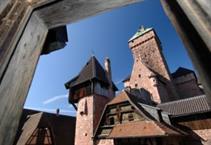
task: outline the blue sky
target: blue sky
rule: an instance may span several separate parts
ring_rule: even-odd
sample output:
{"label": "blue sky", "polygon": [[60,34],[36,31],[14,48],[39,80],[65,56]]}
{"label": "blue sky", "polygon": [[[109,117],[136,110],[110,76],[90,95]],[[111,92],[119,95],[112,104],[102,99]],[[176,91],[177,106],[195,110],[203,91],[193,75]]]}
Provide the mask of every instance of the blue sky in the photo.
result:
{"label": "blue sky", "polygon": [[175,71],[180,66],[181,66],[193,69],[191,62],[180,39],[165,14],[160,4],[159,0],[146,0],[143,2],[134,4],[97,15],[68,25],[68,33],[69,41],[64,49],[52,53],[48,55],[41,56],[38,64],[30,90],[25,104],[25,108],[41,110],[48,112],[56,112],[56,108],[60,108],[62,114],[70,115],[74,115],[75,111],[68,102],[67,95],[68,91],[64,88],[64,83],[71,79],[72,77],[76,76],[81,69],[88,60],[93,53],[103,65],[105,56],[111,59],[112,66],[113,80],[120,89],[123,87],[121,82],[131,71],[133,63],[133,59],[127,42],[142,24],[146,27],[153,27],[156,31],[161,41],[163,49],[163,52],[169,66],[171,72]]}

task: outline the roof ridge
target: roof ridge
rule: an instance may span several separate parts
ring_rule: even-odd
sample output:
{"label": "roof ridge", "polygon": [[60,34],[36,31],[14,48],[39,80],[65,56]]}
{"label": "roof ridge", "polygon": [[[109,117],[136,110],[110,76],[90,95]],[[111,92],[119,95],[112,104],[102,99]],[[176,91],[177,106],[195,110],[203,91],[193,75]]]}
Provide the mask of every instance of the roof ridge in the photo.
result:
{"label": "roof ridge", "polygon": [[91,56],[93,57],[90,59],[92,59],[91,64],[92,62],[92,72],[93,74],[91,75],[96,76],[96,61],[95,63],[96,59],[95,56]]}

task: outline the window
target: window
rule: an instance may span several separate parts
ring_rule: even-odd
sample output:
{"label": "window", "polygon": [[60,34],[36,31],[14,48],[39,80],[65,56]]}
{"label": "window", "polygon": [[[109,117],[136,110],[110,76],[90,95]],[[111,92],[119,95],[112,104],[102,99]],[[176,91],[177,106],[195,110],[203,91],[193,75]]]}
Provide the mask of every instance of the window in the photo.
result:
{"label": "window", "polygon": [[141,74],[139,74],[138,77],[141,78]]}
{"label": "window", "polygon": [[128,114],[128,119],[129,121],[133,121],[134,119],[134,117],[132,113]]}
{"label": "window", "polygon": [[109,120],[109,125],[113,125],[115,122],[113,117],[110,117]]}
{"label": "window", "polygon": [[135,85],[136,89],[138,86],[137,82]]}

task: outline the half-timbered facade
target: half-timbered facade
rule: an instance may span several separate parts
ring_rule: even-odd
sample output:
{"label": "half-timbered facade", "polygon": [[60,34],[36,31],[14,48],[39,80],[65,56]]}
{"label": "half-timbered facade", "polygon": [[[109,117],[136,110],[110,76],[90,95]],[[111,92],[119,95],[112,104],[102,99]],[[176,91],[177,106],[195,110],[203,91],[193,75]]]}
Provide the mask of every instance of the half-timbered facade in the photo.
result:
{"label": "half-timbered facade", "polygon": [[[171,138],[177,139],[177,141],[171,144],[176,145],[180,143],[183,136],[188,135],[183,131],[174,127],[169,123],[168,115],[163,112],[161,112],[159,108],[147,105],[147,104],[129,92],[127,91],[123,91],[110,102],[107,105],[105,109],[101,119],[97,130],[95,136],[96,142],[98,142],[98,145],[102,145],[103,139],[105,143],[110,144],[110,140],[112,139],[114,145],[127,145],[131,144],[136,145],[144,144],[149,145],[153,145],[168,144],[168,139],[170,142]],[[162,116],[166,116],[166,118],[162,118]]]}
{"label": "half-timbered facade", "polygon": [[58,114],[49,113],[36,111],[37,110],[32,110],[24,109],[20,122],[19,126],[14,143],[12,144],[15,145],[74,145],[75,127],[75,122],[76,118],[75,117]]}

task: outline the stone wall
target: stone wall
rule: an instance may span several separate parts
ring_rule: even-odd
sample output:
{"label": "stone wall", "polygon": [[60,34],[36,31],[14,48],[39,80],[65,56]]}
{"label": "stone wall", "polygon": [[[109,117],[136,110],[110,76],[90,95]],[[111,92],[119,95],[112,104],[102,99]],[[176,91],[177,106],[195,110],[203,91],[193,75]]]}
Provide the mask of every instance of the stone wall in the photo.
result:
{"label": "stone wall", "polygon": [[132,50],[133,55],[134,57],[134,61],[139,58],[151,68],[158,73],[163,76],[167,79],[170,79],[169,70],[165,60],[163,56],[159,40],[154,31],[149,31],[138,38],[134,40],[129,42],[129,46]]}
{"label": "stone wall", "polygon": [[94,133],[97,125],[102,114],[102,112],[106,104],[109,100],[107,97],[98,95],[91,95],[93,96],[88,96],[81,99],[78,104],[78,107],[76,121],[75,143],[75,145],[94,145],[93,138]]}
{"label": "stone wall", "polygon": [[199,88],[199,87],[196,79],[194,75],[195,74],[189,74],[187,75],[181,76],[173,79],[173,81],[176,87],[176,89],[180,97],[181,98],[183,99],[191,97],[201,95],[205,93]]}
{"label": "stone wall", "polygon": [[76,121],[75,141],[75,145],[93,145],[92,134],[93,136],[93,96],[87,96],[89,97],[85,97],[80,100],[77,107],[78,107]]}
{"label": "stone wall", "polygon": [[[129,42],[129,47],[131,48],[134,60],[133,70],[132,71],[129,85],[127,81],[125,82],[125,86],[129,86],[133,88],[143,88],[150,92],[152,96],[154,101],[158,103],[176,100],[179,98],[177,94],[176,90],[172,82],[169,74],[169,70],[163,55],[162,52],[159,39],[156,34],[155,31],[151,30]],[[165,87],[159,82],[160,80],[155,76],[157,75],[162,76],[165,80]]]}
{"label": "stone wall", "polygon": [[161,102],[160,97],[156,84],[156,79],[155,81],[153,77],[150,77],[154,75],[145,65],[144,66],[140,60],[139,58],[134,64],[133,69],[131,75],[129,86],[132,88],[143,88],[148,91],[151,95],[152,96],[152,100],[159,103]]}

